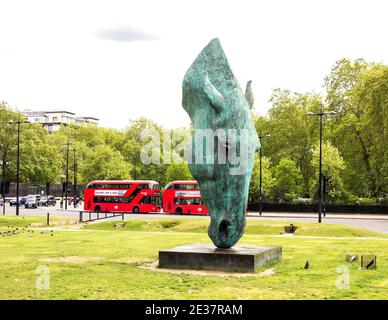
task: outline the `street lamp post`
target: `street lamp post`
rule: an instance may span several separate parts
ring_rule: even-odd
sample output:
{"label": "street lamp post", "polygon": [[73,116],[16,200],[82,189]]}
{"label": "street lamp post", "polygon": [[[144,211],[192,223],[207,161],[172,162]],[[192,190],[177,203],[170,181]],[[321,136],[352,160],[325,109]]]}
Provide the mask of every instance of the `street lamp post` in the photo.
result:
{"label": "street lamp post", "polygon": [[[260,178],[259,189],[260,187],[259,204],[259,214],[262,215],[262,204],[263,200],[262,193],[262,147],[263,145],[262,142],[259,150],[260,166],[260,175],[259,173]],[[265,138],[270,138],[271,136],[270,134],[262,135],[260,133],[259,138],[261,143],[262,141],[262,139]]]}
{"label": "street lamp post", "polygon": [[336,113],[335,111],[323,112],[322,105],[321,103],[320,110],[318,113],[309,112],[305,114],[308,116],[319,116],[320,118],[320,137],[319,158],[319,169],[318,190],[319,199],[318,204],[318,223],[322,223],[322,201],[323,197],[322,178],[322,148],[323,126],[323,116],[326,115],[330,116],[331,115],[335,115]]}
{"label": "street lamp post", "polygon": [[77,178],[77,174],[76,165],[77,167],[76,158],[76,149],[74,146],[73,153],[74,151],[73,168],[73,207],[76,208],[76,192]]}
{"label": "street lamp post", "polygon": [[[20,175],[20,138],[21,124],[24,123],[28,123],[27,119],[22,121],[20,119],[20,112],[18,115],[18,120],[16,121],[17,127],[17,154],[16,183],[16,214],[18,217],[19,213],[19,193]],[[11,124],[15,123],[14,122],[13,120],[9,120],[10,125]]]}

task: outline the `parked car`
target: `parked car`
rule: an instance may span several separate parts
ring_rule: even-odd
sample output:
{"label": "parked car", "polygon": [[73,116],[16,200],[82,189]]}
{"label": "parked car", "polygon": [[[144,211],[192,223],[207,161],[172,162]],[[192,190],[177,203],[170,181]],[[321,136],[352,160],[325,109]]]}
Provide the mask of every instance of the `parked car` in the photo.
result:
{"label": "parked car", "polygon": [[38,194],[33,195],[36,197],[37,204],[39,207],[39,202],[41,198],[42,197]]}
{"label": "parked car", "polygon": [[36,195],[28,195],[27,198],[26,205],[25,203],[25,208],[36,208],[38,207],[38,203]]}
{"label": "parked car", "polygon": [[56,201],[54,196],[48,196],[48,199],[47,196],[44,196],[38,201],[38,205],[43,206],[48,206],[52,205],[54,206],[56,205]]}
{"label": "parked car", "polygon": [[[26,204],[26,199],[27,201],[26,197],[19,197],[19,205],[21,206]],[[16,197],[12,198],[10,200],[10,206],[16,205],[14,206],[16,206],[17,201]]]}

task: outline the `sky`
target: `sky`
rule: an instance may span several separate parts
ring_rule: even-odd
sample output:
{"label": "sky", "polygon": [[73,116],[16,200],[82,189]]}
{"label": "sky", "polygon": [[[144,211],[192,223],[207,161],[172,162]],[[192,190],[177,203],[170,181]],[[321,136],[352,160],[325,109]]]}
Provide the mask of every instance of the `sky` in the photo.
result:
{"label": "sky", "polygon": [[235,75],[244,90],[247,81],[251,79],[255,101],[254,112],[265,115],[271,105],[268,101],[274,88],[281,88],[293,91],[324,93],[323,82],[335,62],[342,58],[363,58],[368,61],[388,63],[388,0],[273,0],[269,1],[167,0],[118,1],[114,0],[42,1],[0,0],[0,100],[19,110],[39,110],[64,109],[82,116],[99,117],[101,126],[122,129],[128,125],[129,120],[144,116],[168,128],[187,126],[191,122],[181,105],[181,90],[184,74],[201,50],[215,37],[219,38]]}

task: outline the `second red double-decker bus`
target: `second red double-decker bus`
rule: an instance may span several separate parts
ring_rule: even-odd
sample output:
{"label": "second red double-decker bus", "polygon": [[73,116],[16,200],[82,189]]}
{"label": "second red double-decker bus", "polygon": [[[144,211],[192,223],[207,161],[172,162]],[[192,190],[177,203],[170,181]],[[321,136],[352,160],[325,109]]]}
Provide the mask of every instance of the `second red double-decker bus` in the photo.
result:
{"label": "second red double-decker bus", "polygon": [[199,182],[190,180],[186,181],[173,181],[167,184],[163,193],[163,213],[189,214],[208,214],[207,208],[202,201],[198,183]]}
{"label": "second red double-decker bus", "polygon": [[144,212],[159,212],[161,205],[160,189],[159,184],[155,181],[144,181],[114,180],[110,181],[104,180],[99,181],[93,181],[88,184],[84,191],[84,210],[98,212],[131,212],[135,213]]}

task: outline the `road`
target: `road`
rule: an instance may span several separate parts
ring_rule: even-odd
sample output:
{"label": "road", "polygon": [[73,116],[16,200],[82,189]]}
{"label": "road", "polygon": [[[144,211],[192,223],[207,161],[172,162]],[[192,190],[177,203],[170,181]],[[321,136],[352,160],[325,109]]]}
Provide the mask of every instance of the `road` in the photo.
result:
{"label": "road", "polygon": [[[388,234],[388,215],[376,214],[328,214],[322,219],[322,223],[331,224],[337,224],[363,228],[374,231]],[[247,216],[247,220],[269,220],[276,221],[299,222],[317,222],[317,213],[282,213],[264,212],[261,217],[258,212],[249,212]],[[49,212],[51,217],[67,217],[79,219],[79,209],[75,209],[69,206],[67,211],[60,209],[58,204],[56,207],[39,207],[36,209],[25,209],[24,207],[20,207],[20,215],[25,216],[46,216]],[[173,214],[169,214],[169,215],[157,213],[135,214],[124,214],[124,220],[127,220],[136,218],[140,219],[149,218],[166,218],[170,217],[179,218],[200,218],[204,216],[180,216]],[[9,207],[9,204],[6,204],[6,215],[15,215],[16,211],[16,207]],[[110,218],[108,220],[122,220],[121,216]],[[88,219],[88,214],[84,212],[84,219]],[[97,215],[93,212],[92,217],[93,218]],[[2,214],[2,207],[0,207],[0,214]],[[105,214],[99,214],[102,216]]]}

